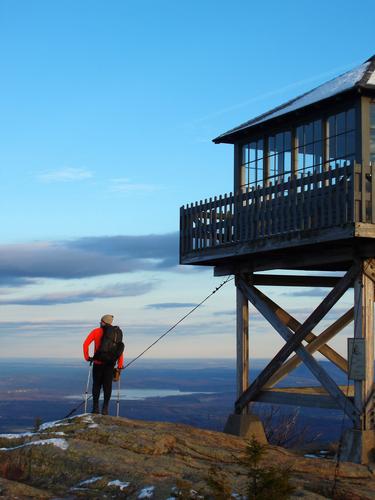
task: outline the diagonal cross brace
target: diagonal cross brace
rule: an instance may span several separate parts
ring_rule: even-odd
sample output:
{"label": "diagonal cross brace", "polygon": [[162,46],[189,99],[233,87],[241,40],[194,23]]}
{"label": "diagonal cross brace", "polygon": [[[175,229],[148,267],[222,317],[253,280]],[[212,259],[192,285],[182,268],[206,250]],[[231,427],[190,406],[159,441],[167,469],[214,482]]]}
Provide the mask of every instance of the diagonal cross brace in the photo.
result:
{"label": "diagonal cross brace", "polygon": [[[333,363],[346,374],[348,371],[348,365],[347,360],[326,344],[326,343],[353,320],[354,314],[354,308],[352,308],[343,315],[321,333],[317,336],[311,332],[306,335],[305,340],[309,343],[305,349],[312,354],[317,350]],[[268,297],[258,290],[258,292],[265,302],[275,313],[282,322],[294,332],[301,326],[301,323]],[[283,378],[288,375],[288,373],[299,365],[301,361],[297,354],[283,364],[281,368],[266,382],[266,388],[273,386]]]}
{"label": "diagonal cross brace", "polygon": [[326,389],[353,421],[357,421],[359,417],[359,412],[351,402],[345,396],[332,379],[328,376],[311,355],[306,350],[301,344],[306,335],[313,329],[347,290],[359,272],[360,265],[356,262],[340,280],[330,293],[325,298],[322,302],[293,335],[287,326],[285,326],[263,300],[259,297],[259,293],[255,287],[247,285],[244,279],[237,277],[237,284],[250,301],[268,320],[286,341],[285,345],[250,386],[237,401],[235,410],[238,414],[259,392],[272,375],[279,369],[290,354],[295,350]]}
{"label": "diagonal cross brace", "polygon": [[[311,355],[318,351],[325,356],[325,357],[346,374],[348,373],[348,363],[346,359],[339,354],[333,349],[326,345],[329,340],[353,320],[353,310],[351,309],[342,316],[319,335],[313,340],[308,343],[305,348]],[[268,388],[272,387],[276,384],[302,363],[300,357],[296,354],[286,361],[266,383],[264,387]],[[293,332],[297,329],[291,328]]]}
{"label": "diagonal cross brace", "polygon": [[[325,371],[308,351],[300,344],[295,350],[304,363],[321,383],[322,385],[353,422],[357,422],[360,414],[351,401],[343,393],[334,381]],[[263,299],[260,292],[254,287],[241,282],[240,287],[247,297],[287,342],[286,346],[294,337],[289,329],[277,316],[269,307]],[[236,402],[236,411],[240,411],[246,404],[258,394],[268,379],[264,380],[264,372],[270,367],[274,370],[273,360]]]}

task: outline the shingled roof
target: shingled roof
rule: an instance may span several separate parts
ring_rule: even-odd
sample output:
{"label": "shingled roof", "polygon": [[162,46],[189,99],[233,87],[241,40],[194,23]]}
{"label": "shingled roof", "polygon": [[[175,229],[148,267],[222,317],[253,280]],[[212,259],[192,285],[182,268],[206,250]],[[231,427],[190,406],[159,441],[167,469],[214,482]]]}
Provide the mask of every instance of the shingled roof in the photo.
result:
{"label": "shingled roof", "polygon": [[218,143],[231,143],[242,133],[256,126],[292,112],[315,104],[322,101],[351,90],[358,89],[370,89],[375,90],[375,54],[362,64],[347,72],[305,93],[295,98],[228,131],[214,139],[213,142]]}

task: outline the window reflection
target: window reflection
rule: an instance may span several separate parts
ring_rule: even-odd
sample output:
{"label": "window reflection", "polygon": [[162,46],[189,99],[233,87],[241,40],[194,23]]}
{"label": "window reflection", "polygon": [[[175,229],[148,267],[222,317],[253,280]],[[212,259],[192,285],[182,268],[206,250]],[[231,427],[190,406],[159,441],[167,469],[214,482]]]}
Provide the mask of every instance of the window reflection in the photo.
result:
{"label": "window reflection", "polygon": [[296,170],[305,173],[313,173],[313,171],[321,171],[323,160],[323,131],[322,120],[315,120],[317,121],[309,122],[298,127],[297,128],[296,139],[297,145],[295,149],[295,152],[297,160]]}
{"label": "window reflection", "polygon": [[343,166],[355,160],[355,113],[353,108],[337,114],[332,115],[328,118],[328,122],[326,143],[328,147],[326,164],[326,168],[337,166],[335,165]]}
{"label": "window reflection", "polygon": [[242,151],[242,163],[246,168],[246,184],[249,185],[259,184],[263,183],[263,155],[264,157],[263,149],[263,139],[259,139],[243,146]]}
{"label": "window reflection", "polygon": [[269,137],[268,142],[269,145],[267,158],[268,162],[268,180],[271,182],[280,182],[287,179],[287,177],[291,175],[291,131],[285,131]]}

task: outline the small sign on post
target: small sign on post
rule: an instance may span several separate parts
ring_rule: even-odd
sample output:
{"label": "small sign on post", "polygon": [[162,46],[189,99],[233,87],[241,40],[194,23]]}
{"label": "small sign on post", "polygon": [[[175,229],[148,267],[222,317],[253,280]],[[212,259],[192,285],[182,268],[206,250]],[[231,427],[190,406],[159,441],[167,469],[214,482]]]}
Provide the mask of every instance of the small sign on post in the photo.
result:
{"label": "small sign on post", "polygon": [[365,380],[366,359],[365,356],[365,338],[348,338],[348,377],[349,379],[358,381]]}

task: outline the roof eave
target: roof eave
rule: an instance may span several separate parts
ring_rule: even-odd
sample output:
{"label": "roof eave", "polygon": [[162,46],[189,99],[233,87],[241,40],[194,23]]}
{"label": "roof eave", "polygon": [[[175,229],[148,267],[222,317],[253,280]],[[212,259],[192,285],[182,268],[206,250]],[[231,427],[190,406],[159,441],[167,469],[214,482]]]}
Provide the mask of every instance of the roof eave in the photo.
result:
{"label": "roof eave", "polygon": [[243,136],[248,134],[250,130],[258,128],[263,128],[267,127],[273,123],[279,122],[294,115],[295,116],[303,114],[305,111],[309,111],[323,104],[333,102],[344,95],[360,93],[362,88],[369,90],[375,90],[375,86],[363,85],[359,85],[357,84],[351,88],[329,97],[300,108],[291,111],[258,123],[253,124],[238,130],[229,131],[226,133],[220,135],[212,140],[213,143],[218,144],[224,143],[227,144],[233,144],[239,140]]}

